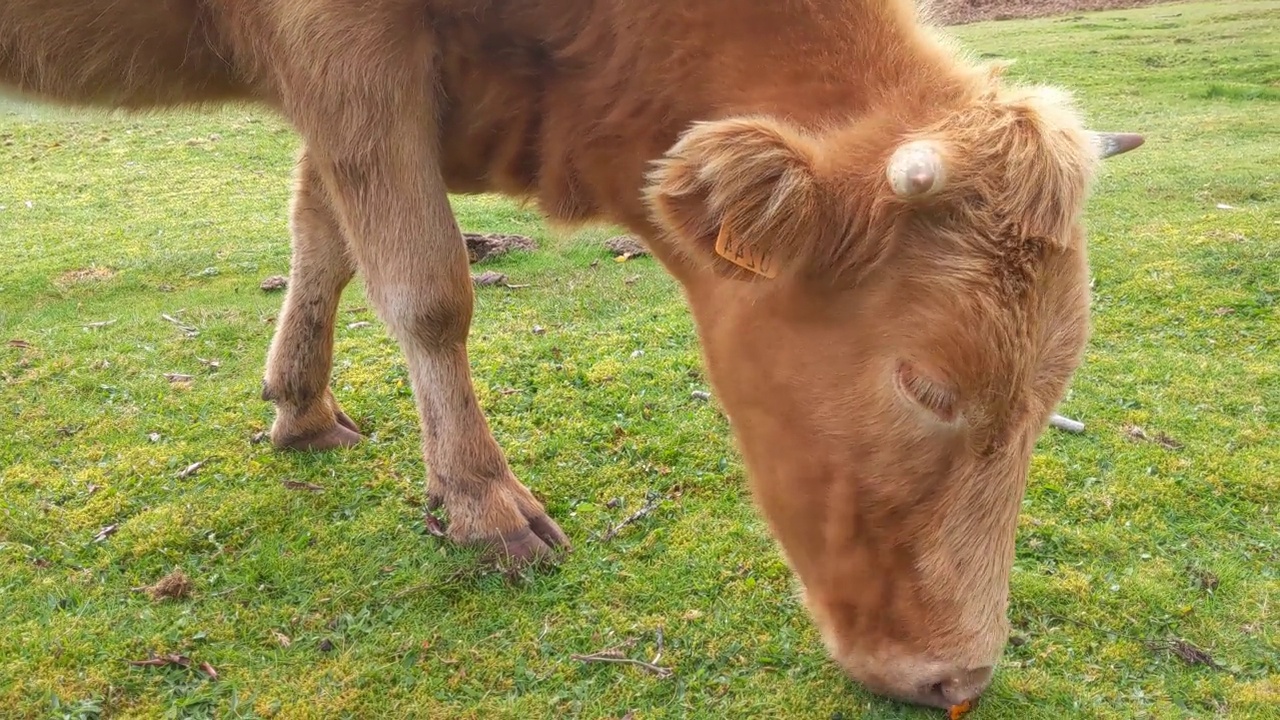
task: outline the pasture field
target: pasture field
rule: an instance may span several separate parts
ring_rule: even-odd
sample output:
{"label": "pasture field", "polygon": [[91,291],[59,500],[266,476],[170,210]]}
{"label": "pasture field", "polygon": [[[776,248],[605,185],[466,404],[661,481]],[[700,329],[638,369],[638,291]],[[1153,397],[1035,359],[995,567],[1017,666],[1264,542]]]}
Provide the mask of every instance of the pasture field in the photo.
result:
{"label": "pasture field", "polygon": [[[65,112],[10,103],[0,114],[0,717],[766,718],[934,718],[944,713],[896,705],[852,687],[826,657],[789,574],[744,488],[743,471],[715,405],[690,397],[705,386],[691,324],[676,286],[649,257],[618,263],[599,245],[609,227],[556,237],[529,211],[491,196],[455,200],[464,230],[532,235],[543,248],[482,263],[528,288],[481,287],[470,348],[481,400],[516,471],[543,498],[577,546],[559,568],[511,580],[477,568],[471,557],[424,532],[418,430],[401,356],[354,283],[341,308],[333,389],[370,439],[350,452],[281,454],[252,439],[270,425],[270,406],[258,399],[264,357],[282,296],[258,289],[262,278],[287,272],[286,202],[296,137],[277,120],[253,108],[141,116]],[[1095,128],[1146,133],[1145,147],[1107,162],[1088,211],[1095,288],[1093,340],[1061,411],[1087,423],[1083,436],[1049,430],[1039,443],[1019,527],[1010,612],[1016,635],[991,689],[969,719],[1280,717],[1280,0],[1226,0],[956,28],[976,53],[1016,59],[1012,75],[1074,88]],[[612,648],[672,670],[666,679],[637,666],[581,662],[573,657]],[[156,601],[142,589],[178,569],[191,579],[188,597]],[[658,507],[606,541],[604,533],[653,499]],[[183,655],[190,664],[130,665],[152,656]]]}

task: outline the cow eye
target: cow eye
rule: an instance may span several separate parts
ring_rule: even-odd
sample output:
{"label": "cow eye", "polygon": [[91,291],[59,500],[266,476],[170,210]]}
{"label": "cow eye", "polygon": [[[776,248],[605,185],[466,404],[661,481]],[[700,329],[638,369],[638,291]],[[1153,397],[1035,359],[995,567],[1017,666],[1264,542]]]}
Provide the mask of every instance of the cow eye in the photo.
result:
{"label": "cow eye", "polygon": [[956,393],[948,384],[941,380],[929,376],[916,365],[908,361],[900,361],[897,367],[894,378],[896,388],[905,398],[936,416],[938,420],[947,423],[954,423],[958,416]]}

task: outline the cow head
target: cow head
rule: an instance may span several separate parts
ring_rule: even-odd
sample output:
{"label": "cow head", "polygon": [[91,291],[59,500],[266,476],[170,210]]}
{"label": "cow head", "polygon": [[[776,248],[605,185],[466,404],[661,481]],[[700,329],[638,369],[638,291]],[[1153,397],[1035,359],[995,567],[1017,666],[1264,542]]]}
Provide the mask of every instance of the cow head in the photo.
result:
{"label": "cow head", "polygon": [[1141,137],[1085,132],[1065,96],[1045,88],[1010,90],[992,84],[904,122],[902,108],[810,131],[771,117],[732,117],[696,125],[658,162],[647,191],[667,263],[681,280],[697,324],[710,379],[731,422],[758,503],[804,589],[805,601],[832,654],[851,676],[877,693],[943,707],[975,696],[985,688],[1007,638],[1006,610],[1016,522],[1035,444],[1080,360],[1088,334],[1089,279],[1080,216],[1098,159],[1141,145]]}

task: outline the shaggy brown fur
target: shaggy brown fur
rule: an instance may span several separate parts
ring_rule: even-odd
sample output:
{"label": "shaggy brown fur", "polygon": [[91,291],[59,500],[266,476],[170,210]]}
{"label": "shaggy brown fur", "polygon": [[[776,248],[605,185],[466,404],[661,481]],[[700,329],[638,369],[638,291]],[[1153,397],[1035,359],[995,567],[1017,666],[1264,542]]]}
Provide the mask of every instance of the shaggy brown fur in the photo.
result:
{"label": "shaggy brown fur", "polygon": [[[280,111],[304,138],[292,210],[293,262],[288,294],[269,356],[262,395],[278,407],[271,438],[280,448],[321,449],[354,444],[361,436],[328,389],[338,296],[357,270],[364,274],[372,302],[404,349],[421,420],[431,502],[448,508],[454,540],[497,544],[517,560],[541,557],[568,540],[508,467],[473,394],[466,348],[473,306],[468,259],[446,192],[495,191],[534,198],[556,222],[607,220],[628,225],[682,283],[694,313],[711,377],[748,464],[754,493],[806,591],[807,602],[834,656],[853,676],[879,692],[935,706],[959,702],[982,692],[1002,648],[1015,523],[1033,445],[1078,362],[1087,334],[1086,258],[1079,218],[1098,153],[1065,99],[1050,89],[1007,87],[996,69],[973,65],[936,39],[906,0],[689,0],[521,0],[0,0],[0,86],[65,103],[147,108],[248,98]],[[750,261],[731,262],[714,250],[718,238]],[[771,279],[741,267],[767,263]],[[914,140],[906,161],[894,152]]]}

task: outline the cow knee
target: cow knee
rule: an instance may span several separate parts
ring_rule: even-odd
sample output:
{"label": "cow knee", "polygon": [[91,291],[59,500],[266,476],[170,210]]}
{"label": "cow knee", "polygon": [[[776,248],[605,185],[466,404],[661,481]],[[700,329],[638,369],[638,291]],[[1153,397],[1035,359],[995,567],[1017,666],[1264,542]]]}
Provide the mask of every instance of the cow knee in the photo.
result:
{"label": "cow knee", "polygon": [[383,319],[396,337],[402,342],[432,348],[449,346],[465,342],[470,326],[473,310],[473,300],[471,292],[447,293],[425,287],[411,288],[400,287],[384,293],[376,303],[380,308]]}

